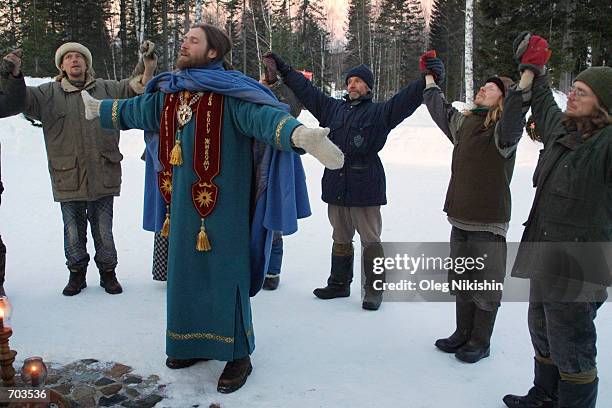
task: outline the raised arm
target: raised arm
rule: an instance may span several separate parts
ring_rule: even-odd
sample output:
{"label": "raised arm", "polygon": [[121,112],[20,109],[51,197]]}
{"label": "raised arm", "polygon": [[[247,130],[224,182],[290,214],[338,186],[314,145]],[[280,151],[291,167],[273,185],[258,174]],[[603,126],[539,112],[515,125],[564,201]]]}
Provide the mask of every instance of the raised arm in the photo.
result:
{"label": "raised arm", "polygon": [[287,63],[283,61],[281,57],[273,53],[269,53],[265,56],[273,59],[279,72],[283,78],[283,82],[287,85],[307,110],[311,112],[323,126],[328,124],[328,114],[334,110],[335,105],[341,102],[336,99],[326,95],[320,90],[313,86],[311,82],[300,73],[292,69]]}
{"label": "raised arm", "polygon": [[149,41],[145,41],[140,45],[141,58],[134,69],[130,78],[119,81],[111,80],[104,80],[104,86],[106,87],[107,93],[111,98],[124,99],[131,98],[135,96],[143,94],[147,83],[152,78],[157,66],[157,58],[154,52],[155,46],[153,42]]}
{"label": "raised arm", "polygon": [[383,104],[383,119],[386,127],[390,129],[394,128],[406,118],[412,115],[417,108],[423,103],[423,94],[425,83],[421,78],[412,82],[403,88],[390,99]]}
{"label": "raised arm", "polygon": [[531,70],[526,70],[522,73],[520,83],[515,87],[509,89],[504,101],[504,109],[500,120],[496,126],[494,136],[496,145],[501,155],[507,158],[511,156],[516,150],[517,144],[522,136],[525,123],[525,115],[529,109],[531,98],[531,87],[534,74]]}
{"label": "raised arm", "polygon": [[544,38],[527,32],[522,32],[514,41],[513,47],[515,54],[515,58],[519,64],[519,69],[522,73],[528,70],[532,72],[533,76],[522,77],[521,82],[524,86],[533,80],[531,104],[532,113],[542,141],[546,147],[555,138],[552,136],[563,132],[563,126],[561,122],[562,116],[562,111],[556,103],[548,82],[545,65],[550,57],[551,52],[548,48],[548,43]]}
{"label": "raised arm", "polygon": [[456,123],[458,122],[462,115],[459,111],[446,101],[445,97],[442,91],[435,82],[432,75],[428,75],[425,77],[426,85],[423,95],[425,104],[433,120],[444,134],[448,137],[450,141],[454,143],[457,129]]}

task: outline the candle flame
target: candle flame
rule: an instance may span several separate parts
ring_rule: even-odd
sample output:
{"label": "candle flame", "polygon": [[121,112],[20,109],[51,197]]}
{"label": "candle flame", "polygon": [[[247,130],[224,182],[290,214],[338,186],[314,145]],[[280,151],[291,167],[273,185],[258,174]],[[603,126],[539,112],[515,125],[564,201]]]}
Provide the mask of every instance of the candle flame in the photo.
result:
{"label": "candle flame", "polygon": [[5,313],[4,308],[0,306],[0,318],[4,318]]}
{"label": "candle flame", "polygon": [[30,369],[31,373],[35,373],[37,371],[37,367],[36,365],[32,365]]}

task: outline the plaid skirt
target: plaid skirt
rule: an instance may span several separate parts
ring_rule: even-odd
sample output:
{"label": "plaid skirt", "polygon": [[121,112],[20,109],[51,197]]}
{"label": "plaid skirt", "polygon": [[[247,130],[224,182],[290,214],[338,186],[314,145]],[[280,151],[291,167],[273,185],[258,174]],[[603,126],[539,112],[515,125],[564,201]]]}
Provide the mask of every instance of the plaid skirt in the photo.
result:
{"label": "plaid skirt", "polygon": [[169,241],[168,237],[163,237],[159,232],[155,233],[152,270],[153,280],[160,281],[167,281],[167,274],[168,252]]}

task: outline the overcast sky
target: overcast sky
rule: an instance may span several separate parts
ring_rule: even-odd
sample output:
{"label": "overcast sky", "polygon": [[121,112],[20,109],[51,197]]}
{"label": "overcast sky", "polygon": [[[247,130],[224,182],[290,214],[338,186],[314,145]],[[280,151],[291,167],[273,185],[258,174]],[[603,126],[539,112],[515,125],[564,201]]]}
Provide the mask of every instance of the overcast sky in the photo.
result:
{"label": "overcast sky", "polygon": [[[343,39],[347,20],[347,14],[349,1],[345,0],[324,0],[328,8],[329,12],[328,24],[333,33],[333,37],[338,40]],[[428,19],[433,0],[421,0],[426,19]],[[381,1],[379,0],[371,0],[375,4]]]}

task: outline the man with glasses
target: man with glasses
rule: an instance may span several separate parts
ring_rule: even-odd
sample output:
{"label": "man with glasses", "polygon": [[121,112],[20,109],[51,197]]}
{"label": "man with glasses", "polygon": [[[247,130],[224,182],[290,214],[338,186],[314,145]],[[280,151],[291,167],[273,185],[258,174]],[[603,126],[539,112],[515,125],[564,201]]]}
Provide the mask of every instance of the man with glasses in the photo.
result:
{"label": "man with glasses", "polygon": [[507,395],[502,399],[509,408],[551,407],[576,408],[595,408],[598,385],[596,362],[596,329],[594,321],[598,310],[607,297],[606,289],[612,282],[601,243],[608,245],[612,240],[612,129],[609,122],[612,111],[612,68],[603,66],[588,68],[577,76],[569,94],[565,113],[558,107],[549,86],[545,68],[550,53],[545,39],[523,32],[515,41],[515,50],[521,71],[529,71],[533,80],[531,106],[539,138],[544,145],[534,176],[536,193],[513,270],[512,276],[531,279],[528,324],[535,355],[535,374],[534,385],[525,396]]}

